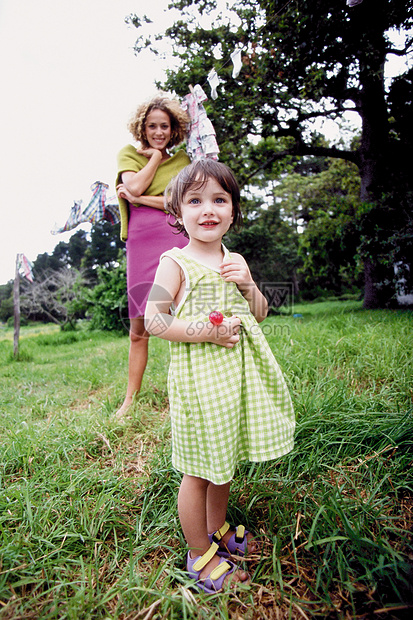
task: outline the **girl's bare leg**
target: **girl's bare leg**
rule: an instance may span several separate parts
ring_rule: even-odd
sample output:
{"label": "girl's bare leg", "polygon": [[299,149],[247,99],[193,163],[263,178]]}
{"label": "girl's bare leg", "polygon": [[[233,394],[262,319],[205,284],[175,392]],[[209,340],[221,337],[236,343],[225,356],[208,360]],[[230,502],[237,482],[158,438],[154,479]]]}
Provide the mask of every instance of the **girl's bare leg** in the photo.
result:
{"label": "girl's bare leg", "polygon": [[206,503],[207,491],[209,482],[204,479],[184,474],[180,487],[178,498],[178,512],[183,532],[189,548],[192,558],[202,555],[209,549],[210,545],[207,533],[206,510]]}
{"label": "girl's bare leg", "polygon": [[[227,507],[228,503],[230,487],[230,483],[223,485],[214,485],[213,483],[209,483],[207,495],[207,523],[208,533],[211,534],[221,528],[224,524],[226,520]],[[259,545],[255,542],[251,533],[248,533],[247,537],[248,543],[248,552],[253,553],[259,551]],[[234,533],[234,531],[230,529],[222,538],[223,543],[226,543]]]}
{"label": "girl's bare leg", "polygon": [[140,390],[143,376],[146,368],[148,357],[148,349],[149,335],[144,326],[144,317],[130,319],[130,344],[129,355],[128,378],[127,392],[123,403],[115,415],[119,420],[123,417],[132,403],[134,395],[138,394]]}
{"label": "girl's bare leg", "polygon": [[207,494],[207,529],[209,534],[213,533],[225,524],[230,490],[230,483],[222,485],[216,485],[212,483],[209,483]]}
{"label": "girl's bare leg", "polygon": [[[208,537],[207,520],[207,505],[208,491],[209,487],[212,483],[204,479],[192,476],[184,475],[180,488],[178,496],[178,511],[181,524],[185,538],[189,547],[191,559],[203,555],[209,548],[211,544]],[[201,572],[200,577],[204,578],[208,576],[214,568],[218,565],[220,560],[219,556],[215,555]],[[228,580],[235,582],[244,581],[248,579],[248,575],[243,571],[239,570],[227,576],[224,583]],[[218,510],[225,515],[228,499],[228,495],[223,495],[223,505]]]}

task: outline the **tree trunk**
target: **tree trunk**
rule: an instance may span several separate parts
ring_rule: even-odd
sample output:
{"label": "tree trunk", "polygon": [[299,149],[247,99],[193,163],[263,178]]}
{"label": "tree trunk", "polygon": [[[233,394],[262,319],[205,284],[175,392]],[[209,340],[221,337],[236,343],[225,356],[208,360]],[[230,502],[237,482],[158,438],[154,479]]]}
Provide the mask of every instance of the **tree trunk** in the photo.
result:
{"label": "tree trunk", "polygon": [[364,261],[364,285],[365,283],[363,306],[366,309],[372,309],[379,308],[381,302],[379,292],[376,287],[376,277],[374,264],[370,258],[365,258]]}
{"label": "tree trunk", "polygon": [[[369,19],[358,23],[355,31],[362,29],[362,38],[363,42],[359,57],[361,92],[360,100],[357,102],[362,121],[362,130],[359,154],[359,165],[361,184],[360,198],[364,202],[378,204],[383,192],[383,188],[386,177],[386,169],[385,160],[388,150],[388,123],[384,84],[385,41],[383,34],[382,3],[378,3],[377,10],[373,14],[369,14]],[[374,250],[371,246],[364,257],[364,271],[365,285],[364,308],[380,308],[388,303],[388,288],[382,285],[383,267],[379,261],[379,257],[374,254]],[[375,217],[377,213],[376,209],[372,209],[370,213],[366,214],[363,224],[362,237],[374,238],[374,231],[377,224]]]}

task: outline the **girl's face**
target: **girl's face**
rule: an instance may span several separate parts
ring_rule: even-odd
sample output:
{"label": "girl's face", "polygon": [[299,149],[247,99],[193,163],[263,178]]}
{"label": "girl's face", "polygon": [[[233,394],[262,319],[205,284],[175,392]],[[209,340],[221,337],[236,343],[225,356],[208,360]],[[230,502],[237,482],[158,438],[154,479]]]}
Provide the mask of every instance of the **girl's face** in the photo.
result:
{"label": "girl's face", "polygon": [[171,124],[170,119],[167,113],[158,109],[154,109],[147,115],[145,123],[145,135],[150,147],[157,149],[164,153],[166,152],[166,148],[171,138]]}
{"label": "girl's face", "polygon": [[183,223],[191,241],[196,240],[204,242],[211,242],[222,238],[231,226],[233,219],[233,207],[231,194],[227,193],[215,179],[211,177],[200,187],[195,184],[193,189],[190,188],[185,194],[181,206],[181,215]]}

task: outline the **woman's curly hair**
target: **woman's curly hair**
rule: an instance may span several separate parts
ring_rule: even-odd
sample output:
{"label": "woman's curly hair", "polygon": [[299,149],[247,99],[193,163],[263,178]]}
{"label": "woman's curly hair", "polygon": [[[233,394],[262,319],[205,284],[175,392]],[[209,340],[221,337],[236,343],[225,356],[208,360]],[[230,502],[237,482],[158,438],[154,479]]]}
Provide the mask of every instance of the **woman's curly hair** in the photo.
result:
{"label": "woman's curly hair", "polygon": [[158,109],[168,114],[171,125],[171,137],[168,143],[167,148],[179,145],[186,137],[190,120],[186,112],[182,109],[178,100],[172,99],[163,93],[159,93],[148,101],[139,106],[128,123],[128,128],[134,138],[142,144],[143,148],[149,148],[149,144],[146,138],[145,125],[148,114],[153,110]]}

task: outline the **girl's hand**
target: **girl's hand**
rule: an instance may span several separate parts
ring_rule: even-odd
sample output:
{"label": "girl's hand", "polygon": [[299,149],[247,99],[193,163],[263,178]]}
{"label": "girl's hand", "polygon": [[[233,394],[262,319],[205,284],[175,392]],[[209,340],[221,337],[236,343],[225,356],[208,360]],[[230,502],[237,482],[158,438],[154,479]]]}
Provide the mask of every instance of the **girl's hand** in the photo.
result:
{"label": "girl's hand", "polygon": [[237,285],[238,289],[242,292],[246,291],[252,287],[250,286],[255,286],[249,269],[247,264],[243,259],[243,262],[232,259],[224,262],[220,265],[220,274],[223,279],[228,282],[233,282]]}
{"label": "girl's hand", "polygon": [[214,325],[210,322],[206,323],[207,335],[207,341],[227,348],[233,348],[240,339],[239,333],[241,321],[237,316],[233,316],[230,318],[224,318],[223,322],[219,325]]}
{"label": "girl's hand", "polygon": [[263,321],[268,312],[268,302],[255,283],[245,260],[240,254],[232,254],[230,259],[221,263],[220,268],[221,277],[228,282],[234,282],[249,305],[250,310],[258,322]]}

